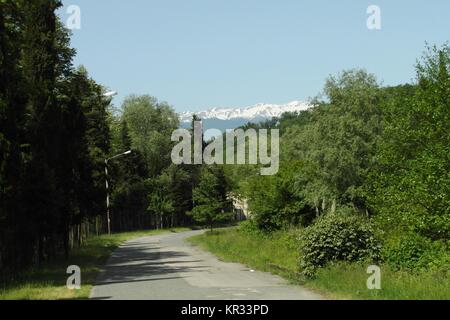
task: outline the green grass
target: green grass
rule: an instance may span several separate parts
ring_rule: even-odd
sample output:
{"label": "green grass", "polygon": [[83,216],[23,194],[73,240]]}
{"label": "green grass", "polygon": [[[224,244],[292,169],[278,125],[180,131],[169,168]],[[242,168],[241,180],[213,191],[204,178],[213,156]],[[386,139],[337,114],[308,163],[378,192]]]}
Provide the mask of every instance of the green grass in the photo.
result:
{"label": "green grass", "polygon": [[[72,251],[70,260],[60,259],[48,264],[38,269],[33,269],[23,273],[16,279],[0,286],[0,300],[55,300],[78,299],[88,299],[97,275],[101,268],[111,256],[112,252],[125,242],[132,239],[147,236],[155,235],[170,232],[181,232],[189,229],[180,229],[164,230],[142,231],[137,232],[114,234],[110,236],[106,235],[90,238],[85,245]],[[81,268],[82,286],[81,290],[70,290],[66,288],[66,282],[69,275],[66,274],[67,267],[71,265],[76,265]]]}
{"label": "green grass", "polygon": [[366,284],[367,279],[369,275],[366,274],[367,266],[355,264],[346,264],[342,263],[333,265],[319,271],[316,279],[307,281],[306,285],[311,288],[326,291],[331,298],[370,300],[450,300],[450,281],[449,272],[422,272],[414,274],[403,271],[394,271],[388,266],[381,266],[382,274],[382,290],[368,290]]}
{"label": "green grass", "polygon": [[298,278],[297,269],[297,265],[298,257],[294,241],[295,235],[293,230],[292,233],[284,232],[274,233],[270,237],[256,236],[252,236],[239,232],[237,228],[224,229],[198,236],[193,237],[187,240],[205,249],[215,254],[224,261],[229,262],[240,262],[254,269],[279,274],[295,282]]}
{"label": "green grass", "polygon": [[230,262],[237,262],[245,264],[251,268],[274,273],[284,277],[294,283],[303,285],[318,292],[331,299],[351,299],[408,300],[450,300],[450,272],[445,270],[412,274],[407,272],[393,271],[387,266],[381,266],[382,272],[382,290],[368,290],[366,284],[369,276],[366,272],[368,266],[357,264],[343,263],[332,265],[319,271],[316,278],[312,280],[302,277],[298,268],[299,253],[296,249],[296,231],[279,232],[269,237],[241,232],[236,227],[206,234],[188,239],[193,243],[213,253],[223,260]]}

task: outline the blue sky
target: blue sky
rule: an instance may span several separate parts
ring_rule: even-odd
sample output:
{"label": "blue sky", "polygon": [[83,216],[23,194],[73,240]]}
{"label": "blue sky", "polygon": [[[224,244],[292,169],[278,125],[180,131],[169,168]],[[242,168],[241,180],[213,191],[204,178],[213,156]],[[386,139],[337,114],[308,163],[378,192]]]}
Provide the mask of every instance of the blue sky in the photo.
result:
{"label": "blue sky", "polygon": [[[150,0],[63,0],[65,6],[78,5],[81,10],[81,29],[73,31],[72,45],[79,51],[74,64],[84,64],[98,82],[120,92],[114,103],[119,104],[129,94],[150,94],[170,103],[178,111],[194,111],[223,106],[244,106],[260,103],[285,103],[295,100],[305,100],[316,95],[322,90],[325,79],[330,75],[349,68],[362,67],[375,74],[387,85],[409,82],[414,78],[414,65],[424,50],[425,42],[441,45],[450,39],[450,0],[419,0],[307,0]],[[382,29],[377,32],[366,28],[367,7],[374,4],[381,8]],[[69,18],[63,8],[60,13],[63,20]]]}

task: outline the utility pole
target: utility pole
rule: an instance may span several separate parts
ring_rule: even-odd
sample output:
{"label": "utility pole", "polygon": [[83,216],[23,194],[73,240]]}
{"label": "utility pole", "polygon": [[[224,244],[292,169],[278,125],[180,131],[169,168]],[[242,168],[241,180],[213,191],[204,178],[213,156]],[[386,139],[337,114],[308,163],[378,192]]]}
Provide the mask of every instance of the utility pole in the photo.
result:
{"label": "utility pole", "polygon": [[111,229],[110,210],[110,197],[109,188],[108,169],[108,160],[105,160],[105,168],[106,186],[106,198],[107,212],[106,216],[107,222],[107,227],[108,235],[112,234],[111,233]]}
{"label": "utility pole", "polygon": [[111,228],[110,207],[110,199],[109,174],[108,167],[109,161],[124,156],[129,155],[133,152],[131,150],[115,156],[105,160],[105,168],[106,188],[106,197],[107,213],[106,211],[107,227],[108,235],[112,234],[111,233]]}

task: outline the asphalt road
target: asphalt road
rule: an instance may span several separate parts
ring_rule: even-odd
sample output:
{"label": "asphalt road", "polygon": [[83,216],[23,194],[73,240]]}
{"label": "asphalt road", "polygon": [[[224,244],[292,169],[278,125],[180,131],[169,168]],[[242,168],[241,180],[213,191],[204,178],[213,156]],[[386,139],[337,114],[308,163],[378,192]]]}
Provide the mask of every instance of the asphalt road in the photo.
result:
{"label": "asphalt road", "polygon": [[202,231],[191,231],[189,232],[168,234],[141,238],[126,243],[115,252],[97,279],[97,283],[91,293],[91,299],[134,300],[310,300],[321,299],[321,296],[301,287],[290,285],[280,277],[261,272],[255,272],[241,264],[220,262],[215,256],[187,243],[186,238],[202,233]]}

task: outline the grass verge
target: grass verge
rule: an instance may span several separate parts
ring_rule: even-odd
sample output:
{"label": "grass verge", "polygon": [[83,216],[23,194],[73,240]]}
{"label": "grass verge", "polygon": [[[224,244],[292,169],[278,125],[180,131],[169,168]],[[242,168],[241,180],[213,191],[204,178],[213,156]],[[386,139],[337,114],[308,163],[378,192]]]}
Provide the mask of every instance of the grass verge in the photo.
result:
{"label": "grass verge", "polygon": [[[141,231],[135,232],[114,234],[110,236],[106,235],[90,238],[85,245],[73,251],[69,260],[59,259],[47,264],[41,268],[30,270],[21,274],[19,278],[6,284],[0,285],[0,300],[56,300],[79,299],[88,299],[100,268],[107,262],[113,251],[126,241],[136,238],[171,232],[180,232],[189,230],[190,229],[178,228],[179,229],[163,230]],[[82,284],[81,290],[70,290],[66,288],[67,275],[66,270],[69,265],[76,265],[81,268]]]}
{"label": "grass verge", "polygon": [[390,300],[450,300],[450,279],[448,271],[420,272],[413,274],[408,272],[394,271],[387,266],[381,266],[382,272],[382,290],[368,290],[366,284],[369,276],[366,272],[368,266],[357,264],[339,263],[320,270],[315,279],[305,279],[299,274],[298,265],[299,253],[297,249],[295,231],[279,232],[269,236],[265,236],[240,232],[238,228],[232,228],[209,233],[189,239],[190,242],[212,252],[224,261],[242,263],[254,269],[270,272],[284,277],[294,283],[303,285],[321,293],[326,297],[333,299]]}

